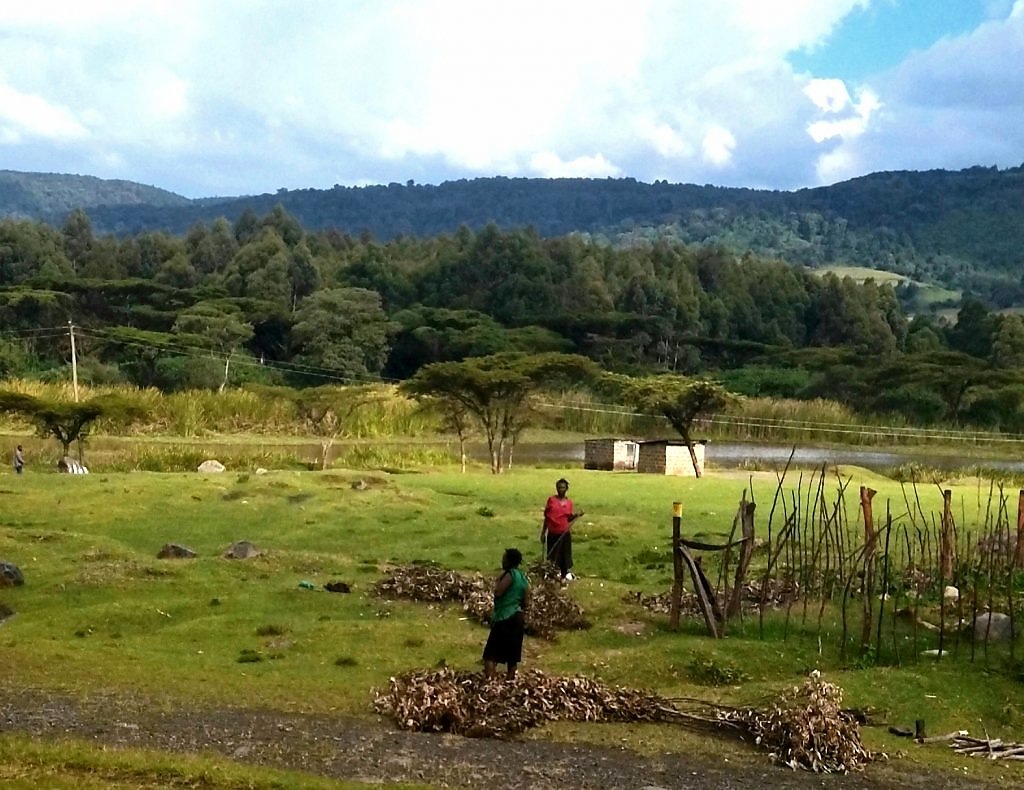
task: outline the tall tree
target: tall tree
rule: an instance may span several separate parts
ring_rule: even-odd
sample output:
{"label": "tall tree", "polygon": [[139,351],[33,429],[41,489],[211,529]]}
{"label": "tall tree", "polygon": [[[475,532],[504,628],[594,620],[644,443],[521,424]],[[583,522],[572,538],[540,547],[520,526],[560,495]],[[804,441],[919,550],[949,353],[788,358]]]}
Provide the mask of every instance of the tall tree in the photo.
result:
{"label": "tall tree", "polygon": [[595,376],[597,369],[593,362],[581,356],[552,353],[532,356],[520,353],[504,353],[485,357],[470,358],[459,362],[443,362],[427,365],[401,386],[402,390],[416,398],[436,398],[460,405],[476,419],[486,440],[493,474],[500,474],[505,468],[506,449],[527,423],[531,415],[530,399],[536,392]]}
{"label": "tall tree", "polygon": [[664,417],[680,435],[687,447],[695,475],[700,477],[700,469],[694,448],[693,430],[696,422],[723,410],[740,399],[718,382],[702,378],[690,378],[669,374],[639,378],[635,378],[609,373],[606,380],[615,388],[635,407],[651,415]]}
{"label": "tall tree", "polygon": [[295,323],[292,329],[292,339],[296,363],[321,370],[309,372],[314,381],[318,372],[347,378],[365,380],[379,375],[387,358],[389,334],[392,328],[381,306],[379,294],[361,288],[337,288],[317,291],[302,302],[295,314]]}

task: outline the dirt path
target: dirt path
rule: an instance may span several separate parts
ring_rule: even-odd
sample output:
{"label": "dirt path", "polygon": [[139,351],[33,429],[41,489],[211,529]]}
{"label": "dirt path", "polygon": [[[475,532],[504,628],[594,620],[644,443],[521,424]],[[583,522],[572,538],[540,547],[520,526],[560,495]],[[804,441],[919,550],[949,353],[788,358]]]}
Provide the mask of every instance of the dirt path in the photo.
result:
{"label": "dirt path", "polygon": [[402,732],[364,720],[235,708],[217,709],[178,707],[170,711],[157,710],[148,700],[98,695],[82,701],[37,690],[0,687],[0,729],[46,738],[69,736],[103,744],[181,752],[212,751],[241,762],[293,769],[324,776],[377,783],[406,781],[449,787],[557,788],[562,789],[661,788],[879,788],[900,787],[955,788],[979,787],[978,782],[921,773],[907,773],[890,766],[853,776],[816,776],[776,767],[759,757],[741,766],[671,755],[656,760],[623,750],[587,745],[521,741],[474,740],[455,736]]}

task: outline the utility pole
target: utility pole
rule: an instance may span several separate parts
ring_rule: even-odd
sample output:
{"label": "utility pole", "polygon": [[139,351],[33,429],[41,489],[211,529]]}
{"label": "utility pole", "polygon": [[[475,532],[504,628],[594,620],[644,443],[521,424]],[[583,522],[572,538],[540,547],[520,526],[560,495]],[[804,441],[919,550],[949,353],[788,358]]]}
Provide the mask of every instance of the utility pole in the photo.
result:
{"label": "utility pole", "polygon": [[72,322],[69,319],[68,324],[69,330],[71,351],[72,371],[73,390],[75,402],[79,403],[79,398],[77,367],[77,360],[74,329]]}

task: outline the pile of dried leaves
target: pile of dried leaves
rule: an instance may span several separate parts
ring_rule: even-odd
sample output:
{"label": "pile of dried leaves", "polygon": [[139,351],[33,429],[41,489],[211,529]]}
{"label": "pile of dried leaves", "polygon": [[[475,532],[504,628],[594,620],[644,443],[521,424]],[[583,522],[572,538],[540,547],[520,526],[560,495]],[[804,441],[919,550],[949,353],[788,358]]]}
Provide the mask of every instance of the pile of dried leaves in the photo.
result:
{"label": "pile of dried leaves", "polygon": [[471,737],[508,737],[548,721],[560,720],[602,722],[667,722],[705,731],[719,731],[750,739],[770,752],[773,760],[786,765],[819,773],[844,773],[861,768],[876,757],[862,745],[857,718],[841,708],[842,690],[813,672],[805,682],[782,693],[764,708],[736,708],[698,700],[668,700],[648,692],[612,687],[582,676],[558,677],[534,669],[521,671],[514,680],[488,679],[481,673],[448,669],[413,671],[391,678],[388,690],[376,693],[373,706],[378,713],[393,717],[400,728],[421,731],[450,732]]}
{"label": "pile of dried leaves", "polygon": [[[742,600],[756,609],[760,605],[763,594],[766,608],[780,608],[799,599],[800,592],[799,585],[789,580],[777,579],[769,579],[766,585],[763,580],[744,582]],[[639,605],[655,614],[669,614],[671,610],[671,592],[648,594],[637,591],[630,591],[621,598],[625,602]],[[681,612],[684,616],[703,617],[697,594],[684,589],[681,594]]]}
{"label": "pile of dried leaves", "polygon": [[801,768],[818,773],[843,773],[861,768],[876,757],[861,742],[859,725],[854,716],[842,709],[842,688],[823,680],[815,670],[805,682],[784,692],[765,709],[717,709],[717,717],[723,723],[735,726],[753,736],[756,743],[769,750],[773,759],[794,769]]}
{"label": "pile of dried leaves", "polygon": [[[426,564],[412,564],[391,569],[385,577],[375,585],[375,592],[379,597],[390,598],[403,598],[418,601],[462,601],[468,587],[472,587],[474,580],[463,576],[457,572]],[[477,574],[477,579],[482,585],[482,578]]]}
{"label": "pile of dried leaves", "polygon": [[[435,566],[419,564],[393,568],[375,587],[376,595],[386,598],[403,598],[419,601],[460,601],[466,613],[483,624],[489,624],[493,606],[493,595],[491,581],[478,574],[467,576]],[[526,631],[529,635],[553,641],[557,631],[590,628],[590,623],[585,619],[582,609],[568,597],[558,580],[558,570],[554,571],[554,582],[546,566],[553,567],[548,563],[541,563],[531,569],[531,578],[541,580],[530,585],[530,605],[526,614]]]}
{"label": "pile of dried leaves", "polygon": [[482,674],[444,668],[430,671],[411,671],[390,679],[389,690],[376,694],[373,707],[379,714],[392,716],[401,728],[421,731],[450,732],[471,737],[504,737],[516,734],[546,721],[561,720],[607,722],[655,721],[661,717],[662,700],[656,696],[637,691],[612,688],[594,680],[579,676],[567,677],[552,676],[535,669],[520,672],[514,680],[488,679]]}

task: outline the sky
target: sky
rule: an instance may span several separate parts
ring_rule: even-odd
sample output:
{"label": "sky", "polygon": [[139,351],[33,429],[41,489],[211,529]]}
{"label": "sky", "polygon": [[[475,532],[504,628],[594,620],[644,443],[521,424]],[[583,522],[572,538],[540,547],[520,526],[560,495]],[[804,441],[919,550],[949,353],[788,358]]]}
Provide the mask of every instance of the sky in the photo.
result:
{"label": "sky", "polygon": [[431,184],[473,177],[609,177],[787,190],[833,183],[877,171],[1022,165],[1024,153],[1024,0],[505,0],[0,0],[0,169],[82,174],[154,185],[192,198],[412,181]]}

